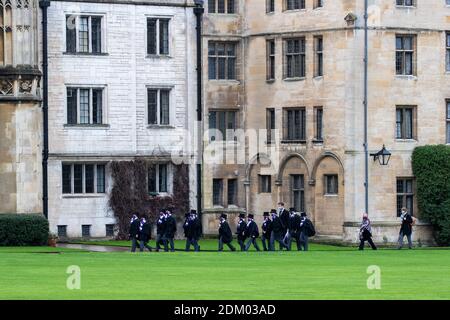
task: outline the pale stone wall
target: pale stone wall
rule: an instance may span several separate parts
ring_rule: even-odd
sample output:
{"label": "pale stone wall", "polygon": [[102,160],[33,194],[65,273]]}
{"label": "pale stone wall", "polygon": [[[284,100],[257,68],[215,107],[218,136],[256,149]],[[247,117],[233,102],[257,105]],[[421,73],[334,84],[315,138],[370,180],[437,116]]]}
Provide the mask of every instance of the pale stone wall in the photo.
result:
{"label": "pale stone wall", "polygon": [[[51,231],[56,232],[58,225],[67,225],[68,237],[80,237],[82,224],[91,225],[91,237],[105,237],[105,224],[114,224],[113,214],[108,207],[109,191],[113,183],[107,168],[106,195],[62,195],[61,162],[81,162],[92,161],[105,162],[136,159],[170,161],[170,154],[191,142],[187,139],[194,128],[196,103],[195,58],[195,18],[192,7],[183,7],[186,1],[167,1],[175,5],[148,5],[58,1],[53,3],[49,9],[49,119],[50,123],[49,206],[49,216]],[[105,55],[65,55],[65,14],[80,13],[103,14],[105,23],[104,37]],[[105,109],[105,126],[92,127],[66,126],[66,85],[94,85],[105,86],[106,102]],[[148,57],[146,43],[147,18],[153,16],[170,17],[170,57]],[[154,128],[147,125],[147,88],[149,87],[171,87],[170,126]],[[190,194],[186,195],[194,206],[196,195],[195,183],[196,179],[195,166],[190,166]],[[187,150],[185,155],[191,155],[194,150]],[[156,3],[161,1],[147,1]]]}
{"label": "pale stone wall", "polygon": [[[313,0],[306,0],[306,10],[282,12],[282,0],[275,1],[275,13],[265,14],[265,1],[240,1],[239,15],[209,15],[205,24],[205,39],[233,39],[240,40],[242,55],[239,83],[221,83],[221,87],[214,81],[206,81],[205,109],[227,107],[229,99],[240,108],[243,121],[238,123],[245,129],[266,129],[266,108],[274,108],[276,113],[276,128],[282,128],[282,107],[306,107],[306,144],[282,144],[277,157],[278,164],[284,164],[283,160],[293,156],[285,166],[272,173],[272,194],[258,194],[257,176],[260,165],[255,165],[248,177],[240,175],[240,188],[246,190],[244,210],[260,215],[282,200],[289,206],[290,186],[286,184],[288,173],[305,174],[305,190],[306,210],[316,224],[319,235],[347,241],[357,241],[357,228],[351,226],[359,224],[364,207],[363,88],[364,57],[363,2],[347,1],[325,1],[323,8],[313,9]],[[396,242],[399,224],[396,214],[396,177],[412,177],[411,156],[415,146],[445,143],[445,99],[450,98],[449,74],[445,72],[445,30],[450,30],[450,12],[444,1],[419,1],[416,8],[397,8],[394,1],[380,0],[371,2],[369,22],[369,148],[371,153],[380,150],[384,143],[393,155],[388,167],[383,167],[371,159],[369,165],[369,212],[378,241]],[[306,39],[306,78],[299,81],[283,81],[282,76],[282,38],[303,35]],[[413,77],[400,77],[395,75],[395,34],[417,33],[417,75]],[[397,105],[417,105],[417,141],[400,141],[395,139],[395,109]],[[313,78],[313,35],[323,35],[324,51],[324,77]],[[228,165],[215,165],[205,173],[205,207],[210,208],[209,202],[212,197],[212,178],[226,177],[230,170]],[[266,39],[276,39],[276,81],[266,83]],[[324,144],[313,143],[314,125],[313,106],[324,106]],[[323,174],[339,174],[339,196],[325,196],[323,190]],[[421,221],[418,212],[419,221],[414,238],[424,243],[432,241],[430,228]],[[351,11],[357,18],[355,25],[348,25],[344,18]],[[220,208],[211,208],[211,212],[222,212]],[[204,221],[213,221],[212,217],[205,217]],[[207,50],[204,54],[207,63]],[[248,163],[240,167],[249,167]]]}

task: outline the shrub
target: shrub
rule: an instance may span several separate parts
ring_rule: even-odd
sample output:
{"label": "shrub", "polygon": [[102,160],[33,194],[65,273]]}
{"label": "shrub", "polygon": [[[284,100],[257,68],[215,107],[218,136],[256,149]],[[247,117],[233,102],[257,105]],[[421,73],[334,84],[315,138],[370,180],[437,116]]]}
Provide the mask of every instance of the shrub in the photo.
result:
{"label": "shrub", "polygon": [[23,246],[27,245],[32,246],[47,245],[48,243],[49,225],[47,220],[42,216],[35,214],[0,214],[0,246]]}
{"label": "shrub", "polygon": [[443,145],[437,145],[433,146],[425,146],[416,148],[413,154],[412,161],[413,171],[416,178],[417,184],[418,205],[422,217],[430,222],[434,227],[435,239],[438,244],[448,246],[450,243],[450,147]]}

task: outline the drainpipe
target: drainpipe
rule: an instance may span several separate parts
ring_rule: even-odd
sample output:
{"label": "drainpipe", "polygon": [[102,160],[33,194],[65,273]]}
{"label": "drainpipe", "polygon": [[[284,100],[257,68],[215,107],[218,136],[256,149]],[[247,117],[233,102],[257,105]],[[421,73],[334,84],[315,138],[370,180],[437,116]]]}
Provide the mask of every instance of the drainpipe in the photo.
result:
{"label": "drainpipe", "polygon": [[369,211],[369,195],[368,191],[369,185],[369,162],[368,139],[368,0],[365,0],[364,15],[364,142],[365,164],[365,211],[368,215]]}
{"label": "drainpipe", "polygon": [[202,105],[202,17],[204,13],[203,2],[202,0],[195,0],[195,6],[193,10],[196,17],[196,46],[197,70],[197,114],[198,136],[198,152],[197,175],[197,211],[199,215],[201,221],[202,211],[202,173],[203,151],[203,130],[202,126],[203,122]]}
{"label": "drainpipe", "polygon": [[42,10],[42,50],[43,54],[42,58],[43,84],[43,102],[42,106],[43,116],[43,141],[42,162],[43,180],[42,184],[43,190],[43,214],[46,219],[48,219],[48,156],[49,152],[48,145],[48,55],[47,44],[48,40],[47,33],[47,9],[50,5],[50,0],[42,0],[39,2],[39,6]]}

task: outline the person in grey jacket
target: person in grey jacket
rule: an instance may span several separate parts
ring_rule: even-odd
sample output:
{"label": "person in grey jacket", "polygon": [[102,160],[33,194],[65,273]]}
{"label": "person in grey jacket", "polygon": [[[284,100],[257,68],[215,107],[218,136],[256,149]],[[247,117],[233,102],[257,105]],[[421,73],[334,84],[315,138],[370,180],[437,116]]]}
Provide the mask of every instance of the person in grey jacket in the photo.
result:
{"label": "person in grey jacket", "polygon": [[365,240],[369,243],[373,250],[377,250],[377,248],[373,242],[372,238],[371,227],[371,223],[366,212],[363,215],[363,220],[360,227],[360,234],[359,232],[360,241],[359,250],[364,250]]}

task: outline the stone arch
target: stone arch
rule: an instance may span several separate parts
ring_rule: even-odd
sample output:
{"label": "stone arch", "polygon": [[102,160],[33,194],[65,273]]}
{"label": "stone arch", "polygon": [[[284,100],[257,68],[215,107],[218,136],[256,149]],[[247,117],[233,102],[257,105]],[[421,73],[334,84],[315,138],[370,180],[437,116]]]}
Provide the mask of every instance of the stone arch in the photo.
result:
{"label": "stone arch", "polygon": [[[331,152],[325,152],[317,158],[313,168],[311,179],[311,183],[314,187],[314,219],[317,233],[322,235],[342,237],[343,232],[343,225],[345,218],[345,197],[344,168],[343,163],[337,155]],[[337,182],[336,189],[332,188],[330,192],[327,186],[330,176],[337,176]]]}
{"label": "stone arch", "polygon": [[273,163],[269,156],[265,153],[258,153],[249,160],[246,165],[245,170],[245,180],[246,182],[250,182],[250,178],[251,172],[255,165],[261,164],[259,162],[259,160],[262,158],[266,159],[271,166],[273,166]]}
{"label": "stone arch", "polygon": [[[328,151],[325,151],[320,157],[319,156],[315,162],[314,166],[311,173],[311,177],[310,180],[312,184],[315,184],[316,180],[316,178],[317,170],[320,164],[325,158],[330,157],[336,160],[340,166],[342,170],[343,174],[345,171],[344,166],[339,156],[332,152]],[[346,180],[343,180],[343,184],[345,181]]]}
{"label": "stone arch", "polygon": [[304,156],[299,153],[291,153],[284,157],[280,165],[277,177],[277,182],[281,184],[282,182],[283,173],[287,163],[293,158],[298,158],[303,162],[304,162],[306,168],[306,172],[309,179],[310,175],[310,172],[308,163],[304,157]]}

